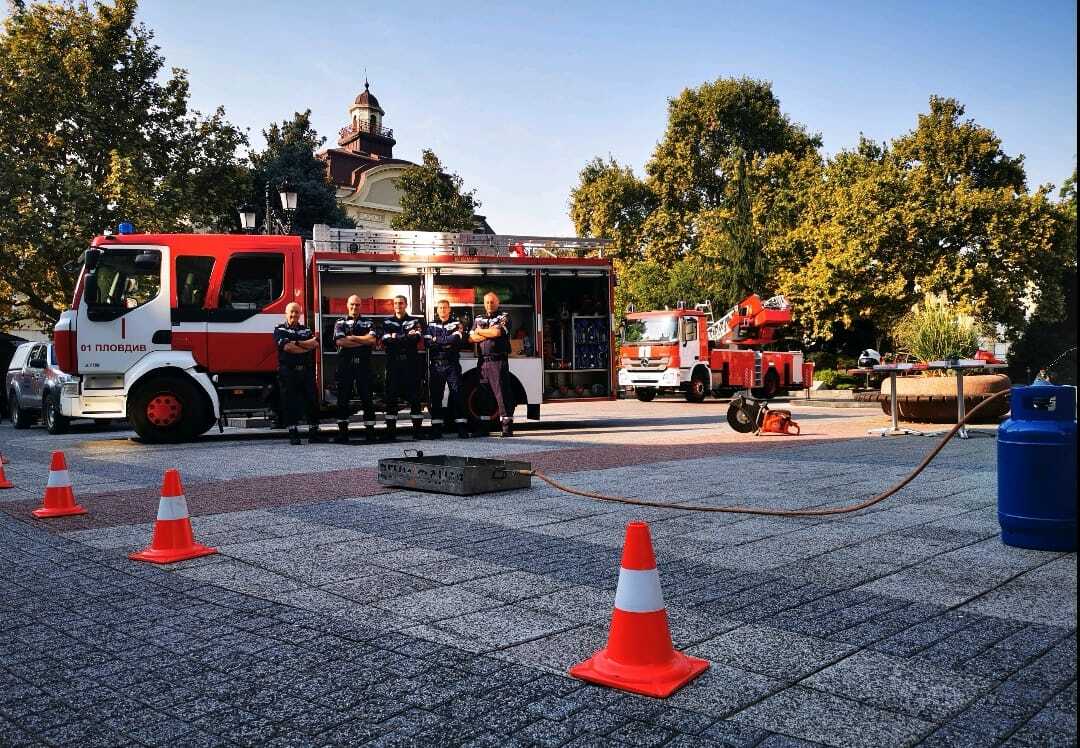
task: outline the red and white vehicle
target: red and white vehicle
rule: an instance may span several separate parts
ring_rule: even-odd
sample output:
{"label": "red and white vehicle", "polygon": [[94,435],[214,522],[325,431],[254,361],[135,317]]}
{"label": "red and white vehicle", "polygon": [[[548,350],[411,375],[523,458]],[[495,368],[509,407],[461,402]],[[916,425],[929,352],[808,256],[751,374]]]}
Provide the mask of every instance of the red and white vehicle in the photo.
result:
{"label": "red and white vehicle", "polygon": [[[362,315],[377,318],[390,315],[392,297],[401,294],[410,300],[410,313],[431,320],[435,301],[447,297],[458,315],[469,320],[482,306],[483,292],[497,291],[512,319],[510,368],[519,407],[529,419],[538,419],[544,393],[573,372],[549,371],[543,353],[552,347],[543,337],[552,317],[586,298],[610,331],[613,289],[612,265],[599,241],[546,237],[331,229],[317,225],[313,241],[294,236],[125,233],[97,237],[86,251],[71,310],[65,311],[55,327],[58,366],[76,378],[62,387],[61,408],[66,417],[129,418],[139,435],[149,441],[178,441],[192,438],[233,417],[267,416],[279,411],[273,327],[282,322],[285,306],[294,300],[302,305],[304,321],[320,331],[322,344],[314,362],[322,406],[334,404],[333,386],[336,355],[332,341],[333,322],[344,313],[345,298],[355,293],[363,299]],[[607,356],[593,356],[582,394],[589,399],[615,398],[614,366],[596,363],[613,361],[613,340],[608,332],[602,346]],[[477,419],[495,412],[479,387],[474,356],[466,349],[462,355],[468,406]],[[373,359],[375,384],[381,385],[383,366],[378,350]]]}
{"label": "red and white vehicle", "polygon": [[791,322],[791,307],[781,295],[763,301],[753,293],[733,307],[721,318],[713,319],[709,306],[627,314],[623,324],[619,385],[634,387],[638,400],[651,401],[660,390],[682,390],[689,402],[702,402],[710,392],[717,396],[729,395],[739,390],[750,390],[756,398],[767,399],[792,389],[805,389],[812,380],[813,363],[805,363],[802,351],[769,351],[755,349],[774,342],[777,329]]}

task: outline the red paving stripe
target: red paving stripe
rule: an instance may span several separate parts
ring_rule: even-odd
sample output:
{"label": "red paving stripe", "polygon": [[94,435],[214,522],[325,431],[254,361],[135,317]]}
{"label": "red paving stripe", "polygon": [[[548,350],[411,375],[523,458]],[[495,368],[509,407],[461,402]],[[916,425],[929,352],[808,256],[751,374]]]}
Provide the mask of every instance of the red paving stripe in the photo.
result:
{"label": "red paving stripe", "polygon": [[852,434],[815,434],[798,437],[737,435],[737,440],[727,434],[724,441],[704,441],[696,443],[666,444],[603,444],[578,448],[507,454],[505,458],[531,462],[533,469],[548,473],[567,473],[615,468],[634,465],[674,461],[681,461],[726,455],[740,455],[778,451],[812,442],[819,443],[847,440],[865,433],[865,425],[860,424],[859,428]]}
{"label": "red paving stripe", "polygon": [[[722,456],[781,451],[791,446],[849,439],[865,433],[865,422],[829,424],[829,433],[805,434],[799,437],[739,435],[732,432],[713,432],[699,441],[682,443],[594,444],[585,447],[506,454],[505,458],[530,462],[534,469],[547,473],[566,473],[610,469],[634,465]],[[184,484],[191,517],[258,509],[269,509],[317,502],[387,493],[396,489],[379,485],[375,468],[359,468],[313,473],[300,473]],[[76,496],[90,512],[86,515],[51,519],[47,523],[32,518],[29,513],[40,504],[39,500],[2,504],[0,511],[56,532],[95,529],[154,521],[159,495],[158,487]],[[642,434],[642,440],[686,438],[686,434],[674,435],[652,432]]]}
{"label": "red paving stripe", "polygon": [[[300,473],[227,480],[210,483],[185,483],[184,488],[191,517],[258,509],[270,509],[329,500],[388,493],[391,489],[378,485],[375,469],[361,468],[313,473]],[[56,532],[64,532],[150,522],[155,519],[159,495],[158,487],[87,495],[79,498],[89,511],[87,515],[59,518],[45,522],[31,518],[30,513],[41,501],[16,502],[0,505],[1,511]]]}

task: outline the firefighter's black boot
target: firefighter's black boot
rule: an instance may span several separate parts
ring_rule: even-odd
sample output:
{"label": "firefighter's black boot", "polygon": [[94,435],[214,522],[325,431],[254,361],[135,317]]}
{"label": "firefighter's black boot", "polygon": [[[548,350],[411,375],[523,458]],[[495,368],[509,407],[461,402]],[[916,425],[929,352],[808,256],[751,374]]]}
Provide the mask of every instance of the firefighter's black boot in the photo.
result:
{"label": "firefighter's black boot", "polygon": [[443,435],[442,430],[442,425],[440,424],[433,423],[430,429],[429,438],[435,440],[442,439]]}
{"label": "firefighter's black boot", "polygon": [[501,437],[513,437],[512,421],[507,420],[502,422],[501,427]]}
{"label": "firefighter's black boot", "polygon": [[374,425],[365,425],[365,443],[372,443],[376,442],[376,431]]}
{"label": "firefighter's black boot", "polygon": [[459,439],[467,439],[472,436],[469,431],[467,423],[458,423],[457,426],[457,435]]}
{"label": "firefighter's black boot", "polygon": [[300,436],[299,431],[296,427],[292,427],[289,429],[290,445],[297,446],[301,444],[301,440]]}
{"label": "firefighter's black boot", "polygon": [[397,425],[396,420],[387,420],[385,432],[383,435],[382,441],[387,442],[393,442],[396,438]]}
{"label": "firefighter's black boot", "polygon": [[412,418],[412,435],[415,440],[422,440],[428,437],[424,432],[423,427],[423,418]]}
{"label": "firefighter's black boot", "polygon": [[338,424],[338,434],[333,437],[334,443],[347,445],[350,441],[349,436],[349,425],[347,421],[340,421]]}
{"label": "firefighter's black boot", "polygon": [[318,425],[314,424],[310,426],[307,434],[309,443],[324,443],[326,440],[320,432]]}

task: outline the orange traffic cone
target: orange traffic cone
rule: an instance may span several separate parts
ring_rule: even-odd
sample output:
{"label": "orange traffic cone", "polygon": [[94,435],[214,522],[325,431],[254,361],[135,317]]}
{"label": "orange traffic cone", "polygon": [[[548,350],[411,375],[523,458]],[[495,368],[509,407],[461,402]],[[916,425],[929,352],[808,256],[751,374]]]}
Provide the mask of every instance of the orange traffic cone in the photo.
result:
{"label": "orange traffic cone", "polygon": [[150,546],[142,551],[130,554],[128,558],[155,563],[171,563],[217,553],[217,550],[195,542],[179,473],[176,469],[167,469],[164,476],[157,517]]}
{"label": "orange traffic cone", "polygon": [[87,510],[76,503],[69,477],[64,453],[60,450],[52,452],[50,469],[42,507],[33,511],[32,515],[37,518],[46,518],[86,514]]}
{"label": "orange traffic cone", "polygon": [[673,648],[648,525],[644,522],[630,522],[627,529],[607,647],[597,652],[589,659],[570,668],[569,673],[573,676],[589,682],[649,696],[665,698],[706,670],[709,665],[709,661],[681,654]]}
{"label": "orange traffic cone", "polygon": [[9,489],[14,488],[14,484],[11,483],[6,477],[3,466],[3,462],[0,460],[0,489]]}

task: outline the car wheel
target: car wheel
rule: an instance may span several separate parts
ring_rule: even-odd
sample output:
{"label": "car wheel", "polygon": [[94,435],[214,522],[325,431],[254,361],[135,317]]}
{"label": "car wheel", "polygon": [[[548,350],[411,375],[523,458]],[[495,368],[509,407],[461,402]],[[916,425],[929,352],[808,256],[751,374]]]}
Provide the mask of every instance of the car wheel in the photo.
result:
{"label": "car wheel", "polygon": [[657,388],[653,387],[639,387],[635,389],[635,395],[637,399],[642,402],[651,402],[656,396],[657,392]]}
{"label": "car wheel", "polygon": [[11,416],[14,428],[19,429],[27,429],[33,424],[34,420],[33,415],[24,408],[19,397],[13,393],[10,398],[11,406]]}
{"label": "car wheel", "polygon": [[57,435],[67,433],[70,425],[70,419],[62,415],[60,410],[59,395],[54,393],[47,393],[43,399],[42,408],[43,419],[47,430],[49,434]]}

